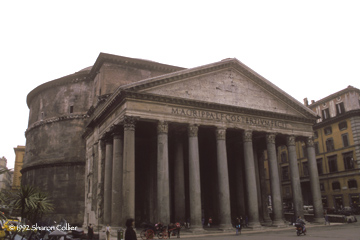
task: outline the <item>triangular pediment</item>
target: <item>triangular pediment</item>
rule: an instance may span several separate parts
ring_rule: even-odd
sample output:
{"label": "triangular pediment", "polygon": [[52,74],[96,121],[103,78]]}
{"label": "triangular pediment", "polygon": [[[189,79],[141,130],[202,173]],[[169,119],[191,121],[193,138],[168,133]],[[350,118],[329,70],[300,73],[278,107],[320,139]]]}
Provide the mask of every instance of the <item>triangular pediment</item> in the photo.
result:
{"label": "triangular pediment", "polygon": [[316,114],[276,86],[253,71],[234,58],[224,61],[199,67],[192,69],[188,69],[146,80],[141,81],[124,87],[123,90],[129,90],[139,92],[198,101],[213,103],[230,106],[257,110],[277,113],[301,117],[308,117],[315,118]]}

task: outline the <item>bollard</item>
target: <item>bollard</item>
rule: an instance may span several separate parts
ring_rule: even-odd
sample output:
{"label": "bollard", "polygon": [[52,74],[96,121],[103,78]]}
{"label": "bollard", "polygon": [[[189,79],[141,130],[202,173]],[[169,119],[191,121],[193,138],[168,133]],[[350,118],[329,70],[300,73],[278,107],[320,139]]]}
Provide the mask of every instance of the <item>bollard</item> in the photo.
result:
{"label": "bollard", "polygon": [[117,232],[117,240],[124,240],[124,231],[120,228]]}

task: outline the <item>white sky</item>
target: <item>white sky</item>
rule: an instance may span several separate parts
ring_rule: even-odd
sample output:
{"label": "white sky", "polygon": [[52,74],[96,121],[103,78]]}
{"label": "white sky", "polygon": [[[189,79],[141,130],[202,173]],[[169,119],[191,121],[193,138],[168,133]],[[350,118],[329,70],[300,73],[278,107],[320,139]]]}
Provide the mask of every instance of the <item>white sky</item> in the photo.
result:
{"label": "white sky", "polygon": [[41,84],[73,73],[94,64],[100,52],[136,58],[140,58],[177,66],[189,68],[219,61],[225,58],[236,58],[273,83],[302,103],[306,96],[309,100],[318,100],[351,85],[360,89],[360,1],[339,0],[283,1],[270,0],[226,1],[195,0],[167,1],[146,0],[142,1],[79,1],[15,1],[0,1],[0,65],[1,73],[0,90],[1,117],[0,128],[0,157],[5,156],[8,160],[8,167],[13,168],[15,157],[13,148],[19,145],[25,145],[25,131],[27,127],[29,110],[26,103],[27,94]]}

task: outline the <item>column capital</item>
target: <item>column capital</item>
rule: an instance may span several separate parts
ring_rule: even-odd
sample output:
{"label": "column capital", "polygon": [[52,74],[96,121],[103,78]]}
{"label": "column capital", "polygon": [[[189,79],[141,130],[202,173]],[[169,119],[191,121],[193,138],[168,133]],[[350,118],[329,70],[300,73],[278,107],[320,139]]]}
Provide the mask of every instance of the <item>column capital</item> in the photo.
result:
{"label": "column capital", "polygon": [[138,117],[126,116],[124,116],[123,124],[124,126],[124,130],[127,131],[135,131],[135,127],[137,120],[138,122]]}
{"label": "column capital", "polygon": [[198,135],[198,125],[194,124],[190,124],[188,127],[188,133],[189,137],[197,137]]}
{"label": "column capital", "polygon": [[219,140],[225,140],[226,138],[226,128],[217,128],[216,131],[216,139]]}
{"label": "column capital", "polygon": [[168,122],[164,121],[158,121],[157,130],[158,134],[168,134]]}
{"label": "column capital", "polygon": [[276,134],[272,133],[268,133],[267,135],[266,133],[266,142],[268,143],[275,144],[275,142]]}
{"label": "column capital", "polygon": [[295,136],[293,135],[289,135],[291,136],[287,136],[287,145],[290,146],[295,146]]}
{"label": "column capital", "polygon": [[314,138],[313,137],[309,137],[305,140],[307,141],[305,142],[307,147],[314,147]]}
{"label": "column capital", "polygon": [[243,141],[246,142],[252,142],[252,130],[245,130],[243,133]]}

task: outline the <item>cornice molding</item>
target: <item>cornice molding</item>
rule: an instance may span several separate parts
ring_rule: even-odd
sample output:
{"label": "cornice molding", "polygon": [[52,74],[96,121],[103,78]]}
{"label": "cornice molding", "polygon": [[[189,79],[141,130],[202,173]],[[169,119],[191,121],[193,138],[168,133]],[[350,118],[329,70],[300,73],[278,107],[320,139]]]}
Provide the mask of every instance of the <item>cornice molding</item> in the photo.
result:
{"label": "cornice molding", "polygon": [[89,78],[92,79],[96,76],[103,64],[106,63],[119,64],[125,66],[146,69],[153,70],[157,70],[165,72],[171,72],[178,71],[183,69],[185,68],[164,64],[148,60],[139,59],[126,57],[115,55],[104,53],[100,53],[98,57],[89,74]]}
{"label": "cornice molding", "polygon": [[39,121],[36,122],[25,131],[25,135],[27,138],[27,134],[34,129],[47,124],[51,124],[57,122],[70,120],[81,119],[87,119],[89,116],[86,114],[75,114],[73,115],[69,115],[52,118],[47,119]]}
{"label": "cornice molding", "polygon": [[355,116],[360,116],[360,109],[355,110],[349,111],[341,115],[327,119],[319,123],[315,123],[313,126],[314,130],[316,130],[323,127],[330,125]]}
{"label": "cornice molding", "polygon": [[27,166],[23,167],[20,171],[22,174],[23,175],[28,171],[33,170],[47,168],[59,167],[76,166],[85,166],[85,162],[81,162],[77,161],[78,162],[73,162],[55,163],[42,163],[38,165]]}

